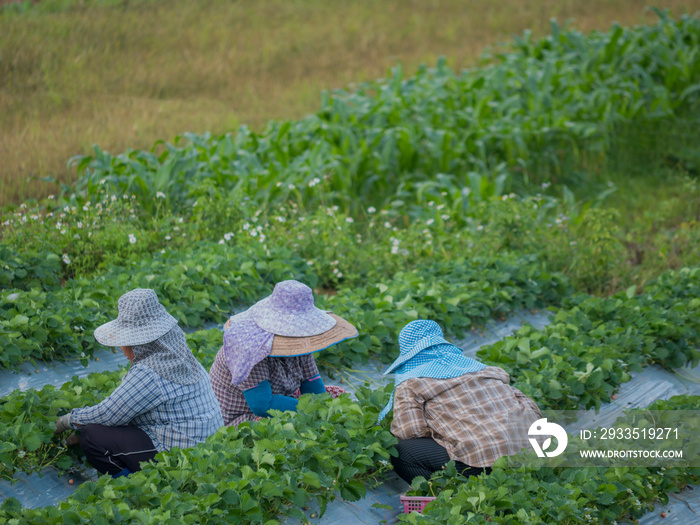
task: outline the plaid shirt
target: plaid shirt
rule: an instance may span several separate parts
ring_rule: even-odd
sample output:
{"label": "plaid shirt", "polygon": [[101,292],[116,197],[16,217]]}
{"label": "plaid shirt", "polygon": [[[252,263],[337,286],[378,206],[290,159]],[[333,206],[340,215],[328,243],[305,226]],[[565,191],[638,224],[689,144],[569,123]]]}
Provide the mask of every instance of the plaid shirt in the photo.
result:
{"label": "plaid shirt", "polygon": [[499,457],[515,454],[525,447],[529,446],[528,431],[531,424],[542,416],[536,404],[521,392],[509,385],[509,375],[501,368],[489,366],[483,370],[448,379],[412,378],[400,384],[395,391],[394,416],[390,431],[400,440],[424,437],[431,437],[446,449],[450,458],[474,467],[490,467]]}
{"label": "plaid shirt", "polygon": [[248,389],[253,388],[265,380],[269,380],[273,395],[292,396],[300,387],[302,381],[313,377],[319,374],[312,354],[292,357],[267,357],[255,365],[246,379],[239,385],[232,384],[232,376],[227,365],[223,348],[217,354],[214,362],[210,370],[211,383],[215,394],[219,402],[225,425],[237,425],[242,422],[258,420],[246,402],[243,392]]}
{"label": "plaid shirt", "polygon": [[204,441],[223,425],[221,413],[205,369],[200,364],[201,380],[189,385],[180,385],[163,379],[150,368],[144,365],[134,364],[111,395],[95,406],[72,409],[70,416],[71,425],[102,424],[108,426],[124,426],[133,425],[144,431],[151,439],[158,451],[168,450],[173,447],[188,448]]}

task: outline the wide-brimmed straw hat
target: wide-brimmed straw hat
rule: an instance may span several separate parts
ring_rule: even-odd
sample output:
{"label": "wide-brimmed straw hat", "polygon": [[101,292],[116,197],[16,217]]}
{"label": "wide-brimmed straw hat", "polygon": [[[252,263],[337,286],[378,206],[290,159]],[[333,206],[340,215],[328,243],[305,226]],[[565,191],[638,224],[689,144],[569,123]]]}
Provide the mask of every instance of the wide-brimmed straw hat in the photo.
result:
{"label": "wide-brimmed straw hat", "polygon": [[270,355],[291,357],[313,353],[327,348],[347,339],[356,337],[359,333],[354,326],[343,318],[332,313],[321,310],[314,306],[313,292],[310,287],[296,280],[287,280],[276,284],[272,294],[254,305],[250,309],[231,318],[226,327],[226,331],[248,330],[245,320],[252,319],[257,328],[274,335]]}
{"label": "wide-brimmed straw hat", "polygon": [[95,329],[94,334],[95,339],[102,345],[113,347],[120,346],[139,346],[155,341],[167,333],[177,324],[177,320],[169,314],[160,303],[154,289],[135,289],[121,296],[118,301],[118,314],[117,319],[104,324]]}

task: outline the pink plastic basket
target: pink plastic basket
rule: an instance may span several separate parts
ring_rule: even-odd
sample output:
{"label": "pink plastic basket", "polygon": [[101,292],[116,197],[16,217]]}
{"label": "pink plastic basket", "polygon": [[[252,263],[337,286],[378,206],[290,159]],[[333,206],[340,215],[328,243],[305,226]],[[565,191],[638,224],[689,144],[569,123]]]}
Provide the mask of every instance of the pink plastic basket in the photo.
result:
{"label": "pink plastic basket", "polygon": [[404,507],[404,513],[417,512],[422,513],[422,512],[427,504],[435,499],[435,497],[411,496],[407,496],[404,494],[400,494],[400,500]]}

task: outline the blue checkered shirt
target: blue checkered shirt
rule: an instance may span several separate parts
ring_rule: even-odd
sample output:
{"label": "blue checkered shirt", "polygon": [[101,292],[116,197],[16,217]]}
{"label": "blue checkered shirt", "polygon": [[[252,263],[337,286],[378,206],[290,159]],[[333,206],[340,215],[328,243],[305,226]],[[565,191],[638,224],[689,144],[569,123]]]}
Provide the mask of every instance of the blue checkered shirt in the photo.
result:
{"label": "blue checkered shirt", "polygon": [[219,405],[212,389],[208,374],[200,364],[201,380],[189,385],[181,385],[163,379],[150,368],[139,364],[134,364],[120,384],[111,395],[95,406],[72,409],[70,417],[71,425],[101,424],[108,426],[124,426],[133,425],[144,431],[151,439],[158,451],[168,450],[173,447],[188,448],[204,441],[224,424]]}

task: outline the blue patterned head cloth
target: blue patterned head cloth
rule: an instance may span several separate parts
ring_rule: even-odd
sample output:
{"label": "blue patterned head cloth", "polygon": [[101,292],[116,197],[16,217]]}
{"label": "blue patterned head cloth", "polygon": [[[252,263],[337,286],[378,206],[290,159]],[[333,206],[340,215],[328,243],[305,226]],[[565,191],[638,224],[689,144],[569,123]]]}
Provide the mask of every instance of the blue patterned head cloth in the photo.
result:
{"label": "blue patterned head cloth", "polygon": [[[442,379],[457,377],[465,374],[482,370],[486,365],[474,359],[464,356],[462,349],[450,343],[444,338],[442,330],[435,321],[425,320],[417,320],[409,323],[400,331],[399,338],[400,356],[387,370],[384,375],[395,372],[395,388],[407,379],[423,377]],[[393,392],[390,400],[379,415],[378,423],[384,418],[393,407]]]}

